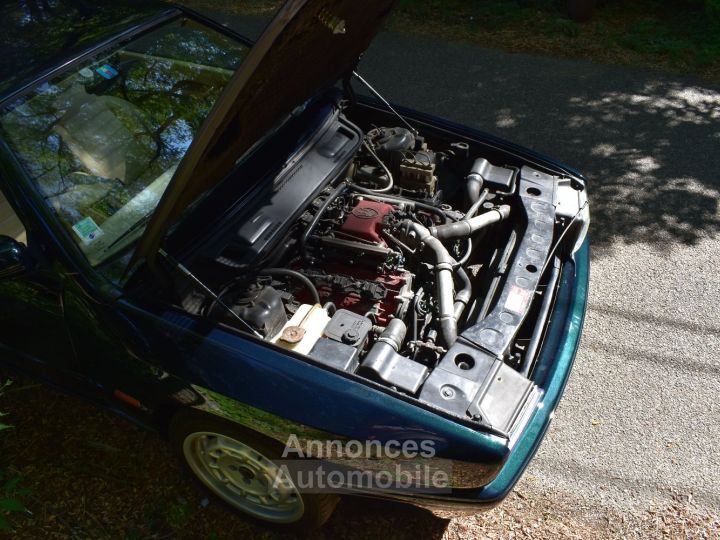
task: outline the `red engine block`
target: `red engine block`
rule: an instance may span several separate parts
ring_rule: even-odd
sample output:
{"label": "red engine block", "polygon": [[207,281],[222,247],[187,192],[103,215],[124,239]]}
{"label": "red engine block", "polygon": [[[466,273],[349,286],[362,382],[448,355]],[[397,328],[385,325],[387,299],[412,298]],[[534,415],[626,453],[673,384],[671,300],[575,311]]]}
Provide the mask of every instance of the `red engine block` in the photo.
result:
{"label": "red engine block", "polygon": [[[390,317],[396,313],[399,305],[403,300],[402,293],[410,290],[412,275],[406,271],[380,273],[367,266],[356,265],[350,266],[338,261],[336,254],[321,270],[309,270],[306,274],[315,282],[322,303],[333,302],[338,309],[345,309],[361,315],[372,313],[377,324],[386,325]],[[385,218],[396,208],[388,203],[365,199],[358,202],[344,221],[336,230],[338,239],[369,242],[378,245],[386,246],[381,234]],[[382,285],[386,291],[385,298],[374,298],[367,291],[363,291],[363,284],[368,282]],[[298,292],[298,299],[303,302],[311,301],[306,292]],[[296,268],[302,273],[303,268]]]}

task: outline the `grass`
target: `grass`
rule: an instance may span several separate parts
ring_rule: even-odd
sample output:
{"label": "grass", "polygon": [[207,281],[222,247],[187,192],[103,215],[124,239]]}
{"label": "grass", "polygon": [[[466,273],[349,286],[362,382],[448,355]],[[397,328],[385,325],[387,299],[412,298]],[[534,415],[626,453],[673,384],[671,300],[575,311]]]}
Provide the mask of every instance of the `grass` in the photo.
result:
{"label": "grass", "polygon": [[[387,27],[394,31],[455,41],[462,41],[507,51],[630,66],[691,75],[720,84],[720,18],[709,17],[700,0],[639,0],[635,1],[605,0],[596,11],[592,21],[580,24],[566,18],[561,0],[398,0]],[[221,11],[233,14],[271,16],[282,2],[275,0],[238,2],[231,0],[179,0],[200,10]]]}
{"label": "grass", "polygon": [[[27,511],[25,504],[17,497],[27,494],[26,489],[20,487],[21,478],[17,476],[8,476],[4,470],[0,467],[0,531],[8,532],[13,530],[9,517],[11,513],[23,513]],[[0,379],[0,397],[13,381]],[[11,425],[0,422],[0,431],[5,431],[11,429]],[[0,417],[7,415],[5,413],[0,412]]]}
{"label": "grass", "polygon": [[690,74],[720,83],[720,24],[708,17],[702,5],[684,1],[639,0],[633,2],[610,0],[597,9],[591,21],[579,24],[569,20],[555,2],[545,1],[528,2],[506,1],[475,2],[467,0],[400,0],[390,24],[391,29],[449,39],[460,40],[513,52],[532,53],[564,58],[579,59]]}

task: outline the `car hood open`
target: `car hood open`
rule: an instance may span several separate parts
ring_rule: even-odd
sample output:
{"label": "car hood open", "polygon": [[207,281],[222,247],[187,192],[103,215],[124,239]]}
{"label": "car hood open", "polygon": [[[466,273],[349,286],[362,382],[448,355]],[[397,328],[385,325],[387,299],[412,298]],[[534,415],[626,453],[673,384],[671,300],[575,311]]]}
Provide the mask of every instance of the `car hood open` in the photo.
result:
{"label": "car hood open", "polygon": [[131,266],[143,260],[152,263],[167,231],[190,204],[225,178],[242,155],[294,109],[319,91],[351,72],[363,52],[367,48],[394,4],[394,0],[375,0],[368,2],[353,0],[289,0],[276,14],[230,81],[201,127],[175,173],[150,220],[136,249]]}

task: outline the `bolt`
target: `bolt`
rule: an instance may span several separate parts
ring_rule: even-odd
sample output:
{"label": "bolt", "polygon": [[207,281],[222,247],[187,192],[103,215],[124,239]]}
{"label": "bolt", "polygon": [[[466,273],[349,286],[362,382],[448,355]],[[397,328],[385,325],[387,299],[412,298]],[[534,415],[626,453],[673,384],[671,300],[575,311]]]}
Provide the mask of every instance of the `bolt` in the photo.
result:
{"label": "bolt", "polygon": [[455,395],[455,391],[449,386],[444,386],[441,390],[441,394],[443,398],[448,399],[452,399]]}

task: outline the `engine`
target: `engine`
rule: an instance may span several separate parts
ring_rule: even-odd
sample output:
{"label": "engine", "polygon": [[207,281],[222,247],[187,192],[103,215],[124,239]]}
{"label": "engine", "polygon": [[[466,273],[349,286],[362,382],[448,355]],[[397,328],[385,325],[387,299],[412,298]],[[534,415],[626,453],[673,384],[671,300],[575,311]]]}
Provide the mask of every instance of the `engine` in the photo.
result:
{"label": "engine", "polygon": [[366,316],[376,324],[385,325],[392,318],[403,318],[407,312],[408,304],[413,297],[413,274],[404,268],[402,254],[392,249],[387,243],[384,232],[397,209],[388,203],[351,196],[335,201],[333,214],[343,216],[339,221],[329,220],[321,230],[315,231],[311,238],[314,245],[312,256],[299,270],[313,281],[323,302],[332,302],[337,308],[347,309]]}
{"label": "engine", "polygon": [[[485,156],[472,155],[468,143],[426,139],[406,128],[377,126],[364,133],[347,122],[320,150],[314,165],[321,163],[321,154],[334,164],[343,147],[354,145],[346,169],[329,182],[310,177],[319,186],[309,202],[302,202],[295,212],[299,196],[308,190],[292,171],[269,192],[265,203],[238,228],[233,241],[215,257],[213,275],[228,276],[216,282],[217,297],[184,302],[203,315],[254,333],[272,343],[334,369],[356,374],[465,418],[482,419],[508,430],[531,391],[532,384],[521,374],[531,362],[541,336],[529,314],[538,309],[538,292],[557,229],[571,225],[581,210],[582,198],[570,182],[529,168],[525,177],[518,167],[493,165]],[[505,384],[513,387],[501,403],[496,394]],[[486,384],[488,374],[495,374],[496,383]],[[552,283],[544,282],[545,291],[552,291]]]}
{"label": "engine", "polygon": [[[362,147],[349,166],[345,180],[322,191],[298,219],[297,230],[277,268],[260,269],[253,283],[232,285],[224,298],[234,312],[266,339],[334,366],[334,357],[345,358],[341,369],[356,370],[408,392],[415,392],[428,372],[457,337],[458,325],[471,298],[471,288],[461,264],[469,259],[472,246],[466,220],[480,209],[480,193],[470,194],[470,212],[456,210],[441,193],[437,172],[452,155],[452,151],[439,154],[429,148],[426,141],[405,128],[374,128],[365,135]],[[398,374],[397,362],[403,364],[401,378],[388,374],[388,361],[361,362],[377,342],[389,342],[393,353],[389,363]],[[483,195],[493,209],[503,201],[502,195]],[[453,197],[464,205],[468,195],[464,189]],[[515,172],[487,164],[493,172]],[[493,214],[499,222],[506,214],[499,210]],[[327,328],[351,329],[350,335]]]}

